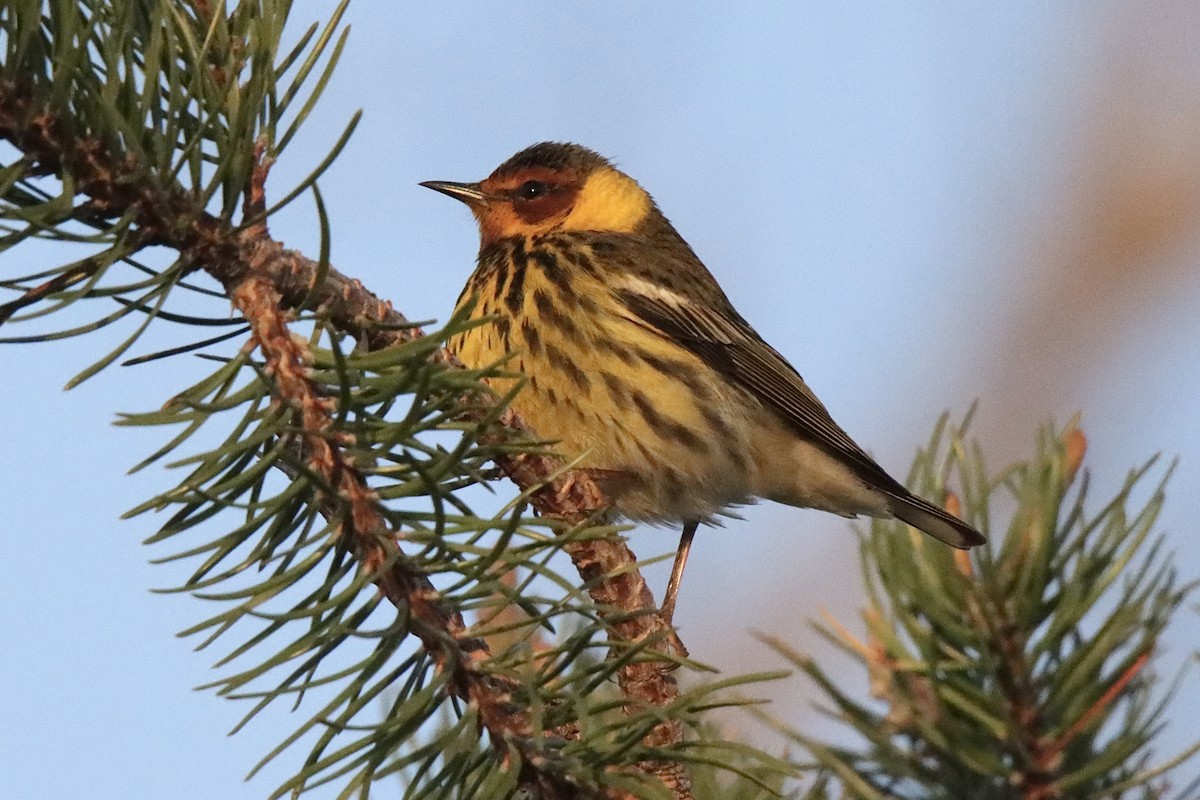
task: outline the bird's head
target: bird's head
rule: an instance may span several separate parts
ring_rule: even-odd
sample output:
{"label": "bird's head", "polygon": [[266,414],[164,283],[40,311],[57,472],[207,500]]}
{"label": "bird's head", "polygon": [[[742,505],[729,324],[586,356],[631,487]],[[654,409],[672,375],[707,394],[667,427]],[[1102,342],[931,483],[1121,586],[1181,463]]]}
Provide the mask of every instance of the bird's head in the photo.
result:
{"label": "bird's head", "polygon": [[637,183],[595,152],[575,144],[544,142],[521,151],[499,166],[489,177],[477,183],[431,181],[420,184],[467,203],[478,221],[483,246],[511,237],[529,237],[560,231],[633,232],[656,210],[652,199]]}

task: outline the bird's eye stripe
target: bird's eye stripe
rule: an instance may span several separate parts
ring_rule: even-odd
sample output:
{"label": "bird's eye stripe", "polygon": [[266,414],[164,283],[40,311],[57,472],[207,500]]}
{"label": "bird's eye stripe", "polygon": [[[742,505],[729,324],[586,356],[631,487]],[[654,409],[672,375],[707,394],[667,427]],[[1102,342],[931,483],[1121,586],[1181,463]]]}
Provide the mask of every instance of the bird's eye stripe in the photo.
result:
{"label": "bird's eye stripe", "polygon": [[515,195],[518,199],[525,200],[532,200],[545,195],[549,193],[551,187],[545,182],[534,180],[530,180],[525,182],[515,190]]}

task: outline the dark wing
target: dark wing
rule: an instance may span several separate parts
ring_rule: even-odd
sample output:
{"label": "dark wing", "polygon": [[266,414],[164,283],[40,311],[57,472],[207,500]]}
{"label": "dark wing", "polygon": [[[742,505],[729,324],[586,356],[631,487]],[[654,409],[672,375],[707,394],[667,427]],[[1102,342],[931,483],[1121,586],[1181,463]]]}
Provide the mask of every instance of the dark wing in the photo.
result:
{"label": "dark wing", "polygon": [[630,288],[617,290],[617,297],[636,319],[653,331],[691,351],[731,381],[778,413],[796,433],[842,461],[869,485],[891,497],[890,508],[897,517],[955,547],[964,548],[983,543],[983,536],[949,513],[912,494],[871,459],[834,420],[794,368],[778,352],[771,348],[725,300],[717,309],[669,291],[648,294]]}
{"label": "dark wing", "polygon": [[656,332],[691,351],[731,381],[774,410],[801,436],[844,460],[872,484],[891,491],[904,489],[869,457],[835,421],[795,369],[754,331],[752,327],[731,308],[714,310],[683,298],[653,297],[630,290],[618,290],[618,297],[634,316]]}

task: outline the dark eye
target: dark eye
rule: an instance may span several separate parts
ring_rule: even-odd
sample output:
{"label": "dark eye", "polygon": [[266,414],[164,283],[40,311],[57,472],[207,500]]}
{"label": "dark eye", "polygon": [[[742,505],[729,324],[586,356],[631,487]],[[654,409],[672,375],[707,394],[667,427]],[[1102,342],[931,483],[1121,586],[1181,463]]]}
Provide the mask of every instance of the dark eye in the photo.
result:
{"label": "dark eye", "polygon": [[523,200],[533,200],[546,195],[550,192],[551,187],[542,181],[530,180],[522,184],[516,191],[516,198]]}

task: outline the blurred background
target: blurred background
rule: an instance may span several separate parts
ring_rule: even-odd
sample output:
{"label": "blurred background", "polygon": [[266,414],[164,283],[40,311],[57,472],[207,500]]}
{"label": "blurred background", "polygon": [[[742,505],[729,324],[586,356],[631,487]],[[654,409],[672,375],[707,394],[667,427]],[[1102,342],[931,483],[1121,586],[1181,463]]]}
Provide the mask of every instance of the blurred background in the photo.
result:
{"label": "blurred background", "polygon": [[[923,3],[895,3],[868,12],[830,1],[765,9],[714,4],[360,3],[349,10],[353,33],[339,70],[305,133],[271,174],[278,198],[318,162],[356,108],[366,114],[343,156],[320,182],[333,224],[333,262],[414,319],[445,319],[473,264],[477,232],[465,208],[416,185],[425,179],[478,180],[517,149],[544,139],[578,141],[610,157],[648,188],[757,330],[795,364],[841,424],[887,468],[901,476],[943,410],[959,417],[978,399],[974,430],[996,467],[1030,453],[1038,426],[1082,412],[1097,503],[1118,488],[1128,470],[1156,453],[1179,459],[1161,521],[1185,579],[1200,575],[1194,529],[1200,516],[1200,131],[1200,6],[1189,3],[1028,3],[935,10]],[[262,798],[289,772],[274,765],[248,785],[240,778],[291,729],[292,719],[278,710],[231,739],[223,736],[248,708],[187,690],[214,678],[211,655],[172,635],[217,610],[186,597],[149,594],[182,578],[183,570],[147,564],[165,552],[140,545],[161,520],[117,516],[177,479],[156,468],[129,478],[122,473],[165,440],[165,432],[113,428],[115,413],[157,408],[198,369],[171,362],[108,371],[66,395],[61,385],[130,332],[126,329],[53,345],[0,347],[0,405],[9,420],[0,454],[4,519],[0,524],[0,720],[0,797]],[[856,543],[846,520],[765,503],[697,539],[676,618],[694,657],[730,672],[775,669],[781,661],[751,634],[768,631],[821,658],[831,657],[806,622],[825,607],[856,630],[861,594]],[[812,733],[825,730],[802,680],[766,686],[778,713]],[[288,246],[317,255],[316,218],[306,200],[272,221],[272,232]],[[1174,670],[1200,640],[1198,618],[1188,610],[1172,630],[1164,663]],[[1164,756],[1194,735],[1192,682],[1162,742]],[[642,557],[673,550],[674,532],[638,529],[630,537]],[[297,34],[329,4],[304,3],[293,17]],[[4,275],[31,271],[18,250],[4,256]],[[665,563],[648,574],[659,595],[668,571]],[[154,333],[134,353],[154,350]]]}

